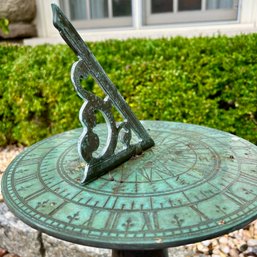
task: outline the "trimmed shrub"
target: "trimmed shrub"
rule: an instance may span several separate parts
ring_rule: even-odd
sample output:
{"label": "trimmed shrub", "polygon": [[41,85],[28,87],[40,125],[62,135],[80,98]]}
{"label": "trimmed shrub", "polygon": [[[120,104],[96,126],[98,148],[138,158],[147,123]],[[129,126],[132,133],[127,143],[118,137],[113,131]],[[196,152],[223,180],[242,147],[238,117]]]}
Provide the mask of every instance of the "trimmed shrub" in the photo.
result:
{"label": "trimmed shrub", "polygon": [[[91,49],[111,79],[118,88],[139,119],[163,120],[176,121],[198,124],[216,128],[233,133],[257,144],[257,84],[256,80],[257,68],[257,34],[232,37],[202,37],[189,39],[180,37],[168,39],[132,39],[124,41],[113,40],[88,44]],[[37,47],[21,46],[0,46],[0,145],[13,144],[29,145],[48,136],[80,126],[78,114],[82,101],[74,91],[70,78],[70,70],[72,63],[78,59],[66,45],[42,45]],[[91,77],[84,84],[86,88],[101,96],[102,92]]]}

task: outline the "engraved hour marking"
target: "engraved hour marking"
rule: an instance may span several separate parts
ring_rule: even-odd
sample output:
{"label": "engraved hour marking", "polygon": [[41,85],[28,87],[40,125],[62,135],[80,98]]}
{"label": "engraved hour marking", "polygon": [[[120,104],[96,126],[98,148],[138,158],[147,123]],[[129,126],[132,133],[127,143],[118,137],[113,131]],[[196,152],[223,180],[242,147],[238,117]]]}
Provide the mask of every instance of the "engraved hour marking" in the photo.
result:
{"label": "engraved hour marking", "polygon": [[141,229],[142,231],[146,230],[146,227],[148,231],[154,231],[154,230],[153,226],[154,225],[155,229],[159,230],[157,229],[159,229],[159,225],[157,221],[156,223],[156,214],[157,216],[156,212],[154,216],[153,214],[153,225],[152,224],[150,217],[150,214],[147,212],[143,212],[144,221],[143,225]]}
{"label": "engraved hour marking", "polygon": [[246,203],[245,199],[244,199],[241,197],[233,194],[231,190],[227,189],[229,190],[223,192],[224,195],[226,196],[238,205],[242,206],[243,205]]}
{"label": "engraved hour marking", "polygon": [[136,170],[135,178],[135,182],[134,186],[135,188],[135,192],[138,193],[138,173]]}
{"label": "engraved hour marking", "polygon": [[191,203],[190,208],[200,217],[201,221],[206,221],[210,219],[194,205],[192,204]]}
{"label": "engraved hour marking", "polygon": [[55,209],[51,211],[51,212],[47,215],[52,216],[60,210],[65,206],[67,202],[65,200],[64,202],[57,206],[56,207]]}
{"label": "engraved hour marking", "polygon": [[131,210],[134,210],[134,207],[135,203],[136,202],[132,201],[131,206]]}
{"label": "engraved hour marking", "polygon": [[26,182],[37,178],[37,174],[35,171],[35,173],[24,176],[20,178],[16,178],[15,180],[17,184],[21,184]]}
{"label": "engraved hour marking", "polygon": [[25,196],[25,201],[29,201],[44,193],[45,192],[45,188],[41,188],[40,190],[33,192],[30,196],[29,194],[26,198]]}
{"label": "engraved hour marking", "polygon": [[21,167],[28,166],[39,163],[42,161],[42,157],[38,157],[36,158],[26,159],[22,159],[19,163],[19,164]]}
{"label": "engraved hour marking", "polygon": [[121,214],[120,212],[116,212],[110,211],[108,217],[108,218],[105,225],[106,229],[111,230],[115,230],[117,227]]}
{"label": "engraved hour marking", "polygon": [[249,175],[245,173],[241,173],[239,179],[240,182],[251,185],[256,186],[257,184],[257,178],[251,175]]}
{"label": "engraved hour marking", "polygon": [[152,169],[148,170],[150,169],[146,170],[144,168],[141,172],[141,174],[147,181],[151,183],[152,181]]}
{"label": "engraved hour marking", "polygon": [[153,219],[155,228],[158,230],[160,229],[160,225],[159,224],[157,211],[153,211]]}
{"label": "engraved hour marking", "polygon": [[104,209],[105,207],[109,201],[111,197],[112,196],[109,196],[103,206]]}
{"label": "engraved hour marking", "polygon": [[163,181],[166,185],[168,185],[169,188],[174,189],[174,187],[170,184],[169,184],[167,180],[163,178],[160,174],[160,172],[157,172],[157,173],[159,176]]}
{"label": "engraved hour marking", "polygon": [[154,210],[153,204],[153,200],[151,196],[150,199],[150,206],[151,210]]}

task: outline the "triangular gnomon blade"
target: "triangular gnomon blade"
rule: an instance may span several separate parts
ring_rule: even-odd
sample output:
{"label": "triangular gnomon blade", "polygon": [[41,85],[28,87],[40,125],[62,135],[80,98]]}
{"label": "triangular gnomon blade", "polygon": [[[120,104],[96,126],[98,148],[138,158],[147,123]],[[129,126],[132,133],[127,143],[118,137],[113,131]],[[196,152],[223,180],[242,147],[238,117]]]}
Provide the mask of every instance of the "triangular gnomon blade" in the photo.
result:
{"label": "triangular gnomon blade", "polygon": [[[75,53],[79,59],[73,66],[71,75],[73,84],[78,94],[84,101],[79,114],[80,120],[84,128],[83,132],[79,139],[78,145],[78,149],[80,156],[86,163],[84,174],[81,182],[86,183],[96,178],[109,171],[120,164],[126,161],[134,155],[138,154],[154,145],[154,142],[142,125],[111,81],[101,66],[73,26],[58,7],[52,3],[53,17],[53,22],[55,26],[59,31],[61,36]],[[107,124],[108,132],[108,140],[103,152],[100,156],[94,158],[93,153],[99,148],[99,137],[93,130],[96,125],[95,111],[100,111],[104,116]],[[80,83],[82,78],[86,78],[89,74],[90,74],[106,94],[106,98],[103,100],[90,92],[83,89]],[[125,120],[122,123],[116,124],[111,110],[113,104]],[[117,153],[115,152],[118,141],[118,136],[123,132],[121,140],[124,146],[122,150]],[[130,143],[133,131],[140,140],[134,144]]]}

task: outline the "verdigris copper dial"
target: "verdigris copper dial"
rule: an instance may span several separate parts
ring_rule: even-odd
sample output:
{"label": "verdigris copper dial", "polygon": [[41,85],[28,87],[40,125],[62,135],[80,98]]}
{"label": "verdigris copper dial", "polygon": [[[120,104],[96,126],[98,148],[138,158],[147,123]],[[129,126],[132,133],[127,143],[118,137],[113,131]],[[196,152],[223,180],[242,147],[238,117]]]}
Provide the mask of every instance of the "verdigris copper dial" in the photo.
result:
{"label": "verdigris copper dial", "polygon": [[[220,235],[240,228],[256,218],[257,198],[257,147],[249,142],[230,134],[209,128],[187,124],[167,122],[146,121],[142,123],[155,142],[155,146],[135,157],[90,183],[86,185],[80,185],[80,176],[84,169],[77,152],[77,139],[82,129],[70,131],[44,140],[28,148],[14,160],[5,173],[3,179],[3,194],[10,209],[21,219],[33,227],[56,237],[80,244],[117,249],[154,249],[191,243]],[[97,131],[101,137],[105,137],[103,125],[98,125]]]}
{"label": "verdigris copper dial", "polygon": [[[230,134],[201,126],[179,123],[159,121],[139,121],[73,26],[56,5],[52,5],[53,9],[54,24],[66,42],[78,57],[78,61],[72,66],[71,79],[76,91],[83,101],[79,114],[82,128],[66,132],[44,140],[28,148],[13,161],[5,172],[2,181],[2,191],[5,201],[13,213],[26,223],[39,230],[56,237],[79,244],[114,249],[112,257],[168,257],[167,247],[187,244],[222,235],[244,226],[257,217],[257,147],[249,142]],[[86,79],[90,74],[106,95],[102,100],[82,87],[81,80]],[[101,113],[105,120],[105,124],[97,124],[96,111]],[[116,123],[113,113],[113,107],[121,116],[121,121]]]}

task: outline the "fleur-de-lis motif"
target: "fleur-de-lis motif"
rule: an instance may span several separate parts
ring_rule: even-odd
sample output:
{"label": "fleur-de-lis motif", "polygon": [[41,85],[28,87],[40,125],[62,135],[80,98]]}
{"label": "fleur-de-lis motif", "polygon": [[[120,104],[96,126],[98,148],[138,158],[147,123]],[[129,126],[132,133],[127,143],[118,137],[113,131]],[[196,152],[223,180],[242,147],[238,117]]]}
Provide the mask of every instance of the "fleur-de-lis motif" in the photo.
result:
{"label": "fleur-de-lis motif", "polygon": [[254,191],[251,189],[242,188],[242,189],[246,195],[256,195],[252,192]]}
{"label": "fleur-de-lis motif", "polygon": [[125,231],[127,231],[132,227],[134,226],[133,222],[131,218],[128,218],[125,223],[122,224],[122,225],[125,229]]}
{"label": "fleur-de-lis motif", "polygon": [[72,215],[68,215],[67,218],[69,221],[69,223],[73,223],[71,222],[79,220],[79,216],[80,212],[79,211],[77,212]]}
{"label": "fleur-de-lis motif", "polygon": [[180,217],[175,214],[173,217],[172,222],[174,224],[178,226],[179,227],[181,227],[181,225],[184,221],[184,219],[180,218],[178,218]]}
{"label": "fleur-de-lis motif", "polygon": [[46,200],[44,201],[40,202],[42,201],[38,202],[37,203],[36,209],[41,207],[45,207],[49,201],[50,200]]}
{"label": "fleur-de-lis motif", "polygon": [[216,209],[217,212],[220,213],[221,213],[225,215],[228,214],[226,212],[226,208],[224,207],[218,206],[220,205],[215,205]]}

